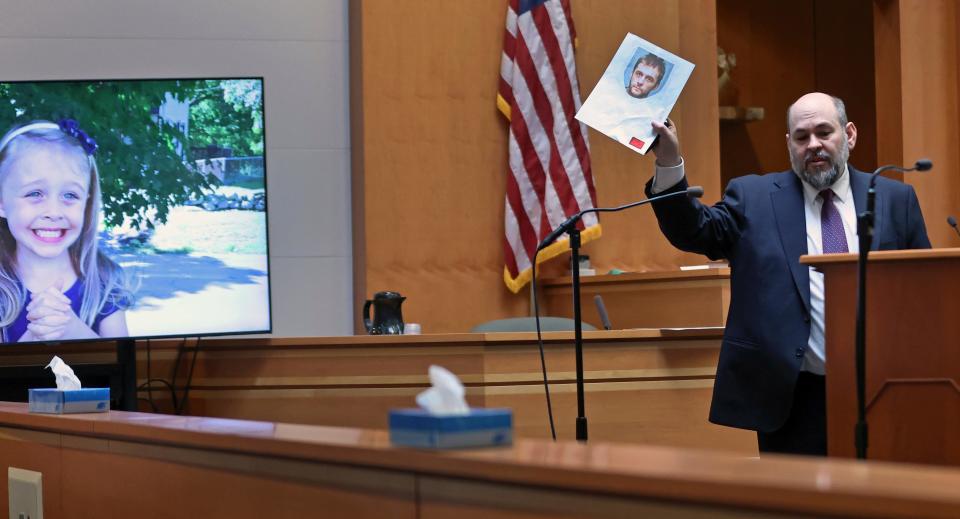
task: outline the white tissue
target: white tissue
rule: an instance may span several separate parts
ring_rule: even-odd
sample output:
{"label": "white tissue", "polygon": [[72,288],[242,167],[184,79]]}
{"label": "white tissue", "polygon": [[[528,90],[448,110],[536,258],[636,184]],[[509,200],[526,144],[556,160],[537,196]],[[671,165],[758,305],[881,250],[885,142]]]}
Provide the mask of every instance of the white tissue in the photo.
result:
{"label": "white tissue", "polygon": [[51,368],[56,378],[57,389],[62,391],[71,390],[77,390],[81,389],[81,385],[80,381],[76,376],[72,368],[63,361],[58,356],[54,356],[46,368]]}
{"label": "white tissue", "polygon": [[465,393],[464,387],[458,377],[445,368],[435,365],[431,365],[428,372],[432,387],[418,394],[415,400],[419,406],[433,415],[467,415],[470,411],[464,397]]}

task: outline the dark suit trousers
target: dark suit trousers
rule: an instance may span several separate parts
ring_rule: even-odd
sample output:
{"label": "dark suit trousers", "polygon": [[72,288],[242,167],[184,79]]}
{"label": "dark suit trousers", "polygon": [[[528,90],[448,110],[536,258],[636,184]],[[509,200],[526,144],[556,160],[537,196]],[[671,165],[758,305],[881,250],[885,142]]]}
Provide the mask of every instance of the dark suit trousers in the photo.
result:
{"label": "dark suit trousers", "polygon": [[764,453],[794,454],[823,456],[827,455],[826,428],[825,377],[807,372],[800,372],[795,389],[792,407],[789,417],[781,428],[770,433],[758,432],[759,452]]}

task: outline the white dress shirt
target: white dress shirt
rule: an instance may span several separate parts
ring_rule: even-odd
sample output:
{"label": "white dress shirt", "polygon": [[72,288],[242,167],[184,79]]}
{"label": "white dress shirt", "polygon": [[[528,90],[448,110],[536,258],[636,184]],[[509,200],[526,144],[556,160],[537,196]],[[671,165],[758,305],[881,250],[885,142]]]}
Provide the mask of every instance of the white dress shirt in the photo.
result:
{"label": "white dress shirt", "polygon": [[[824,289],[823,274],[809,266],[811,319],[810,335],[808,341],[808,346],[801,369],[817,374],[825,374],[824,301]],[[844,172],[831,187],[835,194],[834,201],[840,214],[846,236],[849,252],[856,253],[859,249],[856,232],[856,212],[850,182],[849,171],[846,167]],[[807,244],[807,254],[812,255],[822,254],[822,235],[820,221],[820,214],[823,202],[818,190],[802,180]],[[685,177],[683,161],[679,165],[671,167],[657,166],[651,189],[652,194],[656,194],[666,190],[678,183]]]}
{"label": "white dress shirt", "polygon": [[[825,352],[824,279],[823,274],[809,266],[811,319],[810,335],[802,369],[820,375],[825,374]],[[840,214],[846,237],[849,252],[854,253],[860,251],[856,231],[856,212],[850,182],[849,168],[846,168],[840,177],[830,188],[834,193],[834,203]],[[818,190],[806,182],[802,182],[804,198],[807,244],[807,254],[812,255],[823,254],[820,216],[823,202]]]}

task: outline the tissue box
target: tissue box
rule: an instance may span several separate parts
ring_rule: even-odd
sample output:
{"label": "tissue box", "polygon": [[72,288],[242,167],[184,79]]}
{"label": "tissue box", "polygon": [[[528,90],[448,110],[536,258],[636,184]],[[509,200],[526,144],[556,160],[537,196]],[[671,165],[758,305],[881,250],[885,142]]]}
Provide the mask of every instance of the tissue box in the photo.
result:
{"label": "tissue box", "polygon": [[42,388],[40,389],[29,389],[28,393],[29,407],[29,412],[58,414],[75,413],[105,412],[109,410],[110,396],[109,388],[84,388],[77,390],[61,390],[53,388]]}
{"label": "tissue box", "polygon": [[512,443],[512,410],[503,408],[485,409],[470,409],[470,414],[453,416],[436,416],[422,409],[403,409],[391,410],[389,414],[389,429],[391,442],[396,445],[427,448],[451,448],[508,445]]}

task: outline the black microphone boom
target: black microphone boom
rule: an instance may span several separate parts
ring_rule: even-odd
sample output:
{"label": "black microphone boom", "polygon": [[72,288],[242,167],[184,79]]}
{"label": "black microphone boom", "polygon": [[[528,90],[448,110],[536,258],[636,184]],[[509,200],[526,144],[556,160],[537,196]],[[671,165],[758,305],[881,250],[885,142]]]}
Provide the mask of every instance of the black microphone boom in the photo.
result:
{"label": "black microphone boom", "polygon": [[955,218],[951,215],[950,214],[947,218],[947,222],[954,230],[959,236],[960,234],[960,229],[958,229],[958,224],[956,218]]}
{"label": "black microphone boom", "polygon": [[702,197],[704,193],[704,189],[700,186],[691,186],[683,191],[678,191],[652,197],[647,199],[623,205],[609,208],[592,208],[581,211],[568,218],[542,240],[538,246],[537,251],[541,250],[548,246],[558,239],[562,234],[567,233],[576,226],[583,216],[589,213],[610,212],[616,212],[637,206],[665,199],[682,195],[694,198]]}

